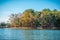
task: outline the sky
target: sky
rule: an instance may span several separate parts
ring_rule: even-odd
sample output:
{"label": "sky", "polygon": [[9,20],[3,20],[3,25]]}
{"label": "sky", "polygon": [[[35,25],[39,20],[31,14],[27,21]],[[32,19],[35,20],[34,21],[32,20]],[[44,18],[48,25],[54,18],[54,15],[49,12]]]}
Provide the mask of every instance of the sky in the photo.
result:
{"label": "sky", "polygon": [[0,0],[0,22],[7,22],[9,18],[9,16],[13,13],[22,13],[24,10],[29,9],[33,9],[37,11],[39,11],[45,8],[48,8],[52,10],[55,9],[60,10],[60,0]]}

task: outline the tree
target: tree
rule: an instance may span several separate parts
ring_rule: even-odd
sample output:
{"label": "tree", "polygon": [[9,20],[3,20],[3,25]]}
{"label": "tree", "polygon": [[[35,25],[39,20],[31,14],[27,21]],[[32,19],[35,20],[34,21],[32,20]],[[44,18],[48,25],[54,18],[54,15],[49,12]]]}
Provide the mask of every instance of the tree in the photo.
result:
{"label": "tree", "polygon": [[1,22],[0,24],[0,28],[1,26],[2,28],[7,26],[7,24],[3,22]]}
{"label": "tree", "polygon": [[56,27],[60,27],[60,11],[58,11],[55,17],[56,18],[56,22],[54,23]]}
{"label": "tree", "polygon": [[11,14],[10,19],[10,25],[13,27],[19,27],[20,23],[19,25],[20,22],[19,20],[20,18],[18,16],[18,14]]}
{"label": "tree", "polygon": [[22,19],[21,17],[22,25],[22,26],[27,27],[28,26],[29,27],[30,26],[29,21],[30,19],[29,12],[25,11],[23,14]]}
{"label": "tree", "polygon": [[22,14],[18,13],[20,14],[12,14],[10,17],[10,23],[12,27],[31,27],[36,29],[38,27],[47,28],[51,28],[57,26],[59,27],[60,25],[60,11],[56,10],[57,9],[52,10],[48,9],[44,9],[41,11],[36,11],[32,9],[29,9],[25,10]]}

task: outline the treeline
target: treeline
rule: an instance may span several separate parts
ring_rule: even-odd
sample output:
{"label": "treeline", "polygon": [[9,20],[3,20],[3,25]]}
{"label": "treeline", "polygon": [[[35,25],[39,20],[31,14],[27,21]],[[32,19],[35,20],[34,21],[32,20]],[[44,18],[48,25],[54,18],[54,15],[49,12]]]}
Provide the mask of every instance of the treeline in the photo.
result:
{"label": "treeline", "polygon": [[57,9],[52,10],[48,9],[44,9],[41,11],[36,11],[32,9],[28,9],[26,10],[22,13],[15,14],[11,14],[11,15],[9,19],[10,24],[9,22],[11,28],[12,27],[30,27],[35,28],[40,27],[49,29],[48,28],[50,29],[53,28],[59,28],[60,26],[60,11],[56,10]]}
{"label": "treeline", "polygon": [[11,25],[9,23],[1,22],[0,24],[0,28],[7,28]]}

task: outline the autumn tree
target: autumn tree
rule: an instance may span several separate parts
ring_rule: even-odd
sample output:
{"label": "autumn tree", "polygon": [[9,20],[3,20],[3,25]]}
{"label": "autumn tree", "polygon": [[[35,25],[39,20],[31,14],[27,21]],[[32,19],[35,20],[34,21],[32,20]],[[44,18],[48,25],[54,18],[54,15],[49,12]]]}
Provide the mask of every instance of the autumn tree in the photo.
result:
{"label": "autumn tree", "polygon": [[35,28],[40,27],[45,28],[43,27],[48,28],[57,27],[55,26],[59,27],[60,25],[60,11],[56,10],[57,9],[52,10],[48,9],[44,9],[41,11],[36,11],[32,9],[28,9],[26,10],[21,14],[22,13],[16,14],[11,14],[10,19],[10,25],[13,27],[31,27],[37,29]]}

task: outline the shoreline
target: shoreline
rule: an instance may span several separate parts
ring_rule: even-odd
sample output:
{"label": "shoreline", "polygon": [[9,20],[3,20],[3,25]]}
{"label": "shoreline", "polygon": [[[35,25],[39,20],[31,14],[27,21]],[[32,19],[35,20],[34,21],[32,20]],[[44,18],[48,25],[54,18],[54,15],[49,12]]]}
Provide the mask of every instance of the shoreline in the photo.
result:
{"label": "shoreline", "polygon": [[28,30],[60,30],[60,29],[56,28],[49,28],[51,29],[47,28],[43,28],[39,27],[35,28],[29,27],[2,27],[4,28],[8,28],[17,29]]}

